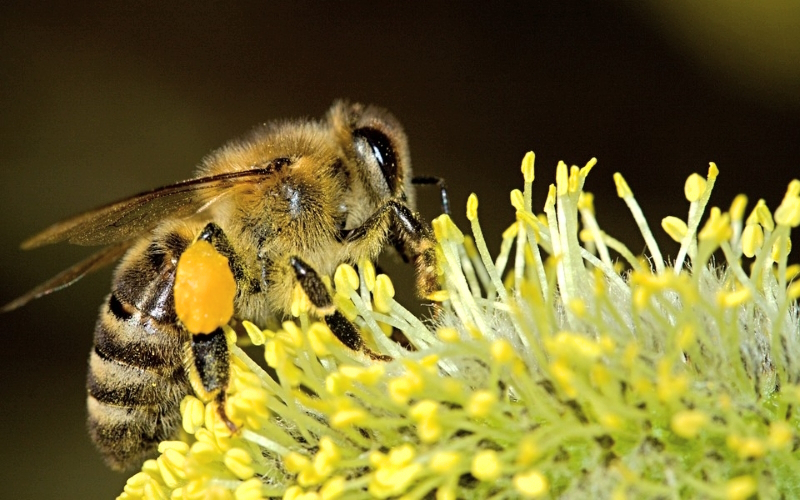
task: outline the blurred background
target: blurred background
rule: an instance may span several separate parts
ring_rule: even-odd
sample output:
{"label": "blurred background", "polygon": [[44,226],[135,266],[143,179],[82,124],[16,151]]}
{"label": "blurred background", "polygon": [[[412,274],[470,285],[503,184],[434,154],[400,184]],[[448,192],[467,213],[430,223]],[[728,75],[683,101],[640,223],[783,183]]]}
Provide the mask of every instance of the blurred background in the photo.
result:
{"label": "blurred background", "polygon": [[[527,150],[536,151],[535,207],[541,208],[558,159],[582,166],[593,156],[599,160],[585,187],[595,193],[599,223],[639,253],[644,248],[623,202],[615,196],[612,173],[624,173],[668,255],[677,251],[659,229],[665,215],[686,216],[683,182],[692,171],[705,175],[710,160],[722,170],[711,203],[726,209],[737,192],[764,199],[774,211],[791,178],[800,176],[800,12],[794,2],[759,2],[757,7],[721,1],[590,2],[574,0],[508,3],[490,9],[461,3],[428,2],[423,6],[398,1],[384,7],[368,1],[316,3],[294,2],[229,6],[219,1],[200,6],[193,2],[60,2],[46,7],[10,0],[0,7],[0,187],[0,281],[0,302],[5,303],[88,254],[88,249],[61,246],[20,253],[17,243],[56,220],[118,198],[189,177],[202,155],[260,122],[280,118],[321,116],[337,97],[388,107],[407,128],[416,173],[440,175],[448,180],[456,222],[467,229],[463,206],[470,191],[479,194],[481,221],[493,252],[499,249],[499,234],[514,220],[507,193],[523,184],[518,164]],[[85,435],[85,370],[97,309],[109,288],[109,270],[86,278],[77,285],[2,317],[0,427],[3,497],[109,498],[120,492],[127,476],[108,471]],[[428,221],[438,214],[438,196],[432,191],[420,193],[420,208]]]}

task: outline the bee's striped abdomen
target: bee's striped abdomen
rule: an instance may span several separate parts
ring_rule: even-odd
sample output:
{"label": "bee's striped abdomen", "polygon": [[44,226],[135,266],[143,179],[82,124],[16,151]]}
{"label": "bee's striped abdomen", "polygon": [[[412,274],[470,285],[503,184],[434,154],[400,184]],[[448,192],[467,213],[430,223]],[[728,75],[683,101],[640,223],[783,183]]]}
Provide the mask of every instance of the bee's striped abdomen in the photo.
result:
{"label": "bee's striped abdomen", "polygon": [[172,260],[163,258],[163,251],[152,243],[142,252],[136,253],[136,246],[131,251],[132,262],[120,267],[112,291],[102,308],[95,330],[93,349],[90,354],[87,387],[88,424],[90,435],[108,463],[115,469],[124,469],[136,465],[156,448],[160,441],[174,437],[180,425],[179,405],[183,397],[192,391],[183,365],[184,333],[176,324],[172,294],[175,272]]}

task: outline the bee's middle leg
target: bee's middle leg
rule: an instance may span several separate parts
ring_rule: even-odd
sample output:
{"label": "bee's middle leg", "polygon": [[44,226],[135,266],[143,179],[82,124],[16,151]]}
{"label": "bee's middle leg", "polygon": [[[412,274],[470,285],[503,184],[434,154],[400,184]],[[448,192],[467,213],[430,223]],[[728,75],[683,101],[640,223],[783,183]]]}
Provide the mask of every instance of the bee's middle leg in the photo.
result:
{"label": "bee's middle leg", "polygon": [[353,242],[370,238],[373,234],[388,230],[391,236],[391,240],[402,257],[407,261],[414,262],[417,280],[417,290],[420,297],[426,298],[439,289],[435,248],[435,240],[430,227],[422,222],[411,210],[407,205],[396,200],[389,200],[360,226],[351,230],[343,237],[346,241]]}
{"label": "bee's middle leg", "polygon": [[334,334],[344,345],[353,350],[364,352],[372,358],[378,360],[391,360],[389,356],[379,354],[374,352],[365,345],[362,336],[356,328],[340,311],[336,310],[332,299],[324,283],[316,271],[309,265],[297,257],[291,257],[289,262],[294,271],[296,279],[318,312],[322,314],[325,322]]}

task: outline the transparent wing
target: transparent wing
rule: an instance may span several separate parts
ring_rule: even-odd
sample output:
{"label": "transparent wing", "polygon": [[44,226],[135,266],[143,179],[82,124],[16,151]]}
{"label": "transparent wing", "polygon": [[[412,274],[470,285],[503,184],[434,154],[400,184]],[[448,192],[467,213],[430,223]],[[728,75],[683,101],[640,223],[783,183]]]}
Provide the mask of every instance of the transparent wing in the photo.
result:
{"label": "transparent wing", "polygon": [[79,245],[99,245],[115,243],[133,238],[150,229],[165,218],[180,218],[188,216],[196,212],[206,204],[213,201],[223,190],[260,182],[269,179],[275,170],[274,165],[279,159],[261,168],[220,174],[188,180],[135,195],[129,198],[91,210],[57,223],[23,242],[21,248],[28,249],[64,241]]}
{"label": "transparent wing", "polygon": [[135,240],[128,240],[104,248],[89,257],[65,270],[47,281],[39,285],[20,297],[2,307],[0,313],[4,313],[18,308],[33,300],[71,285],[83,277],[116,261],[128,250]]}

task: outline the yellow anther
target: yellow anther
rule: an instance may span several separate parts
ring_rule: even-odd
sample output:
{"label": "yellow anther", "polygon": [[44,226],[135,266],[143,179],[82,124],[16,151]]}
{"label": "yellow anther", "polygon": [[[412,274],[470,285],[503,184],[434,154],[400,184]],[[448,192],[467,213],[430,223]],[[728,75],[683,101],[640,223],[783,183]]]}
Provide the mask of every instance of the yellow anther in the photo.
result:
{"label": "yellow anther", "polygon": [[419,365],[424,368],[431,372],[435,371],[439,362],[440,358],[438,354],[431,354],[424,357],[419,361]]}
{"label": "yellow anther", "polygon": [[770,426],[768,440],[769,446],[773,449],[786,449],[792,442],[794,434],[791,426],[784,421],[775,421]]}
{"label": "yellow anther", "polygon": [[236,476],[242,480],[250,479],[255,473],[255,472],[252,466],[253,458],[244,449],[238,448],[232,448],[226,452],[225,457],[223,461],[227,468]]}
{"label": "yellow anther", "polygon": [[492,450],[481,450],[474,456],[471,468],[471,472],[474,477],[481,481],[494,481],[498,479],[502,472],[502,466],[496,451]]}
{"label": "yellow anther", "polygon": [[598,415],[598,419],[602,426],[607,429],[613,431],[619,431],[623,429],[624,420],[618,414],[610,412],[604,412]]}
{"label": "yellow anther", "polygon": [[751,258],[755,256],[758,251],[762,246],[764,242],[764,234],[760,224],[747,224],[743,231],[741,240],[742,250],[744,255]]}
{"label": "yellow anther", "polygon": [[200,442],[198,441],[193,444],[191,448],[192,458],[193,461],[201,464],[206,464],[221,460],[221,451],[215,446],[206,442]]}
{"label": "yellow anther", "polygon": [[762,440],[752,437],[744,437],[746,438],[730,439],[727,440],[730,448],[737,452],[738,457],[745,460],[761,458],[766,454],[767,450],[766,444]]}
{"label": "yellow anther", "polygon": [[439,440],[443,431],[440,421],[436,418],[429,418],[419,421],[416,428],[418,437],[422,443],[433,443]]}
{"label": "yellow anther", "polygon": [[299,348],[303,346],[305,342],[305,336],[303,332],[297,324],[292,321],[286,321],[282,323],[283,330],[288,334],[288,338],[291,347]]}
{"label": "yellow anther", "polygon": [[758,223],[765,229],[768,231],[774,231],[774,222],[773,217],[766,204],[764,200],[760,199],[757,203],[754,209]]}
{"label": "yellow anther", "polygon": [[352,323],[359,314],[358,309],[349,297],[343,291],[337,291],[333,298],[335,307],[341,313]]}
{"label": "yellow anther", "polygon": [[431,459],[430,466],[433,471],[440,474],[446,474],[452,472],[457,467],[461,460],[461,455],[453,451],[441,451],[435,453]]}
{"label": "yellow anther", "polygon": [[794,178],[789,184],[787,188],[787,193],[786,191],[785,197],[796,197],[800,196],[800,180]]}
{"label": "yellow anther", "polygon": [[507,363],[516,358],[515,350],[509,341],[503,339],[499,339],[492,342],[491,347],[491,354],[494,360],[500,363]]}
{"label": "yellow anther", "polygon": [[633,195],[631,190],[621,173],[617,172],[613,176],[617,191],[617,197],[623,198],[632,197]]}
{"label": "yellow anther", "polygon": [[698,410],[683,410],[673,415],[671,419],[671,428],[676,435],[687,439],[692,439],[696,437],[709,420],[708,415]]}
{"label": "yellow anther", "polygon": [[753,477],[748,475],[736,477],[728,481],[725,486],[724,492],[726,500],[745,500],[755,494],[758,489],[757,483]]}
{"label": "yellow anther", "polygon": [[720,291],[717,297],[717,301],[720,306],[730,308],[739,306],[749,301],[753,297],[749,288],[741,288],[735,291]]}
{"label": "yellow anther", "polygon": [[378,384],[381,380],[385,373],[385,364],[373,364],[368,368],[361,371],[353,377],[353,379],[367,386],[372,386]]}
{"label": "yellow anther", "polygon": [[800,226],[800,197],[789,197],[787,196],[776,210],[774,215],[774,219],[777,224],[794,228]]}
{"label": "yellow anther", "polygon": [[578,186],[579,188],[581,178],[580,173],[581,175],[581,169],[576,166],[572,166],[570,169],[570,172],[568,180],[568,190],[570,193],[574,193],[578,191]]}
{"label": "yellow anther", "polygon": [[290,314],[294,317],[299,317],[301,314],[306,313],[311,309],[311,301],[299,283],[296,282],[292,290],[292,294]]}
{"label": "yellow anther", "polygon": [[533,470],[526,473],[518,473],[513,478],[513,483],[516,490],[525,498],[538,498],[548,493],[549,485],[545,476],[537,470]]}
{"label": "yellow anther", "polygon": [[610,372],[607,367],[600,363],[592,363],[589,374],[592,384],[596,386],[596,387],[605,388],[614,380]]}
{"label": "yellow anther", "polygon": [[406,376],[394,379],[389,382],[388,387],[389,395],[394,402],[401,405],[407,404],[412,395],[416,394],[422,387],[422,382],[413,377]]}
{"label": "yellow anther", "polygon": [[[432,223],[437,241],[443,241],[447,240],[459,244],[463,243],[465,238],[464,234],[461,231],[446,213],[435,218]],[[475,215],[477,218],[477,198],[475,198]]]}
{"label": "yellow anther", "polygon": [[[783,250],[783,258],[785,259],[787,255],[791,252],[792,245],[791,244],[791,239],[787,238],[779,239],[773,244],[771,256],[773,261],[781,261],[781,250]],[[783,245],[780,243],[783,242]]]}
{"label": "yellow anther", "polygon": [[439,406],[437,402],[432,400],[422,400],[414,405],[410,410],[409,414],[413,419],[418,420],[426,419],[435,417]]}
{"label": "yellow anther", "polygon": [[710,162],[708,171],[707,176],[709,180],[714,180],[718,176],[719,172],[718,168],[714,162]]}
{"label": "yellow anther", "polygon": [[688,231],[687,225],[683,220],[673,216],[669,216],[662,219],[662,228],[675,242],[682,242]]}
{"label": "yellow anther", "polygon": [[371,292],[375,286],[376,272],[374,264],[369,260],[365,259],[361,259],[358,264],[363,276],[366,287]]}
{"label": "yellow anther", "polygon": [[369,485],[368,490],[373,497],[384,498],[399,496],[417,477],[422,470],[422,464],[411,464],[400,468],[395,467],[383,468],[376,470]]}
{"label": "yellow anther", "polygon": [[530,435],[525,435],[519,442],[517,450],[516,464],[522,466],[527,466],[540,458],[542,454],[542,449],[538,446],[534,437]]}
{"label": "yellow anther", "polygon": [[158,446],[158,452],[163,454],[168,450],[172,450],[179,453],[179,454],[184,455],[188,452],[190,448],[189,444],[183,441],[162,441]]}
{"label": "yellow anther", "polygon": [[580,230],[578,235],[580,240],[581,241],[585,243],[591,242],[595,241],[594,234],[591,230],[585,228]]}
{"label": "yellow anther", "polygon": [[160,458],[170,465],[168,466],[178,474],[181,478],[185,476],[184,468],[186,461],[185,451],[182,453],[174,449],[166,449],[162,454]]}
{"label": "yellow anther", "polygon": [[381,274],[376,277],[373,299],[375,307],[378,312],[387,313],[391,312],[392,308],[393,298],[395,294],[395,290],[392,282],[386,274]]}
{"label": "yellow anther", "polygon": [[176,468],[166,460],[163,455],[156,459],[156,463],[163,482],[168,488],[173,488],[177,487],[180,481],[185,475],[182,470]]}
{"label": "yellow anther", "polygon": [[549,351],[566,359],[570,359],[575,355],[580,355],[586,359],[593,360],[602,355],[602,349],[598,343],[580,334],[569,332],[560,332],[551,339],[545,340],[545,345]]}
{"label": "yellow anther", "polygon": [[270,340],[265,345],[265,359],[268,365],[273,368],[277,368],[283,365],[288,356],[284,343],[278,340]]}
{"label": "yellow anther", "polygon": [[260,346],[258,345],[263,345],[266,340],[266,336],[264,332],[251,322],[244,320],[246,321],[242,321],[242,325],[247,333],[253,345]]}
{"label": "yellow anther", "polygon": [[514,238],[517,236],[519,228],[519,222],[515,222],[509,226],[502,234],[502,238],[505,239],[509,239]]}
{"label": "yellow anther", "polygon": [[307,468],[311,466],[311,462],[309,458],[299,453],[295,452],[290,452],[283,458],[283,462],[285,469],[291,473],[296,474]]}
{"label": "yellow anther", "polygon": [[304,493],[303,489],[295,485],[293,485],[287,488],[282,497],[282,500],[303,500]]}
{"label": "yellow anther", "polygon": [[728,212],[731,214],[731,219],[735,221],[742,220],[744,216],[748,201],[747,195],[742,194],[738,194],[734,199]]}
{"label": "yellow anther", "polygon": [[581,210],[587,210],[592,213],[595,213],[594,206],[594,196],[591,192],[583,191],[580,194],[578,202],[578,208]]}
{"label": "yellow anther", "polygon": [[[556,195],[556,189],[555,185],[551,184],[548,189],[548,194],[545,203],[545,210],[547,207],[551,207],[555,205]],[[544,218],[545,222],[548,219]]]}
{"label": "yellow anther", "polygon": [[347,409],[345,410],[340,410],[333,415],[330,420],[331,427],[336,428],[342,428],[354,425],[358,425],[366,420],[368,416],[367,413],[360,409]]}
{"label": "yellow anther", "polygon": [[587,161],[586,165],[580,169],[580,175],[584,178],[588,176],[588,175],[597,163],[597,161],[598,161],[596,157],[592,157],[591,159]]}
{"label": "yellow anther", "polygon": [[710,211],[708,220],[702,229],[698,234],[698,239],[702,241],[713,241],[719,243],[728,240],[732,234],[732,230],[730,226],[730,215],[727,213],[722,214],[718,207],[712,207]]}
{"label": "yellow anther", "polygon": [[335,500],[342,497],[345,491],[346,481],[344,477],[340,476],[334,476],[327,480],[319,490],[319,495],[321,500]]}
{"label": "yellow anther", "polygon": [[535,154],[531,151],[526,153],[522,161],[521,170],[523,174],[524,180],[526,183],[534,181],[534,170]]}
{"label": "yellow anther", "polygon": [[415,458],[416,454],[414,447],[409,444],[404,444],[395,448],[394,448],[389,452],[388,459],[388,463],[396,467],[400,467],[408,464]]}
{"label": "yellow anther", "polygon": [[251,478],[241,483],[236,489],[234,493],[234,500],[260,500],[263,498],[262,493],[262,481],[258,478]]}
{"label": "yellow anther", "polygon": [[684,192],[686,199],[690,202],[695,202],[699,200],[705,192],[707,185],[707,181],[697,173],[692,173],[687,179],[684,186]]}
{"label": "yellow anther", "polygon": [[357,271],[351,266],[347,264],[340,264],[337,268],[334,274],[334,278],[335,288],[343,293],[347,293],[351,290],[355,290],[359,288],[360,280]]}
{"label": "yellow anther", "polygon": [[329,437],[325,436],[320,441],[320,449],[314,458],[313,462],[313,466],[315,474],[320,479],[328,477],[336,468],[341,457],[341,452],[335,444]]}
{"label": "yellow anther", "polygon": [[554,379],[558,382],[560,386],[569,397],[573,397],[577,396],[577,390],[574,384],[575,374],[573,370],[561,358],[549,364],[549,367]]}
{"label": "yellow anther", "polygon": [[567,194],[569,190],[569,178],[568,167],[563,161],[559,161],[556,171],[556,188],[558,196],[563,196]]}
{"label": "yellow anther", "polygon": [[497,402],[497,396],[492,392],[485,390],[479,390],[472,394],[466,408],[467,413],[474,418],[485,418],[491,411],[493,407]]}
{"label": "yellow anther", "polygon": [[458,342],[460,339],[459,331],[454,328],[450,327],[442,327],[437,330],[437,336],[441,341],[451,343]]}
{"label": "yellow anther", "polygon": [[468,198],[466,216],[469,221],[473,221],[477,217],[478,203],[478,198],[473,192]]}
{"label": "yellow anther", "polygon": [[457,492],[455,488],[451,485],[444,485],[437,488],[435,494],[435,500],[457,500]]}
{"label": "yellow anther", "polygon": [[586,302],[580,298],[577,297],[570,299],[568,303],[570,311],[578,318],[581,319],[585,317],[587,311]]}
{"label": "yellow anther", "polygon": [[685,350],[694,345],[696,338],[696,332],[695,327],[690,325],[686,325],[679,330],[676,338],[678,347]]}
{"label": "yellow anther", "polygon": [[800,279],[791,283],[787,288],[787,297],[793,300],[797,300],[800,296]]}
{"label": "yellow anther", "polygon": [[510,197],[511,205],[518,211],[525,211],[524,197],[522,192],[518,188],[511,191]]}
{"label": "yellow anther", "polygon": [[143,463],[142,467],[142,471],[154,477],[156,477],[160,474],[159,470],[159,466],[155,459],[148,459]]}
{"label": "yellow anther", "polygon": [[333,341],[334,336],[330,329],[326,324],[319,322],[314,322],[309,328],[306,334],[309,342],[309,344],[315,354],[320,357],[326,356],[330,354],[328,347]]}
{"label": "yellow anther", "polygon": [[339,396],[345,394],[352,386],[350,379],[340,373],[331,373],[326,377],[325,382],[326,391],[331,395]]}
{"label": "yellow anther", "polygon": [[787,266],[786,270],[785,279],[790,282],[800,275],[800,264],[794,264]]}
{"label": "yellow anther", "polygon": [[181,403],[182,427],[188,434],[194,434],[203,425],[205,409],[203,402],[193,396],[186,396]]}
{"label": "yellow anther", "polygon": [[440,303],[449,300],[450,296],[448,290],[438,290],[434,292],[427,295],[426,299],[434,302],[438,302]]}

